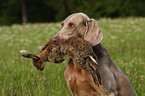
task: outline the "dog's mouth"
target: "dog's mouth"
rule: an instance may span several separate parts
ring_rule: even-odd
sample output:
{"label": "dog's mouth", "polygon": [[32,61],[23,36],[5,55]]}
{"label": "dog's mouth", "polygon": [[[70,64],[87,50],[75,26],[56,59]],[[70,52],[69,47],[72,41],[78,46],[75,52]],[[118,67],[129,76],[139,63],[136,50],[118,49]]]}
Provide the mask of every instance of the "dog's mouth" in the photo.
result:
{"label": "dog's mouth", "polygon": [[61,44],[65,42],[65,41],[62,37],[61,39],[57,37],[55,37],[51,40],[56,44]]}
{"label": "dog's mouth", "polygon": [[51,40],[56,44],[60,43],[59,42],[59,39],[55,37]]}
{"label": "dog's mouth", "polygon": [[54,41],[55,44],[59,44],[59,41]]}

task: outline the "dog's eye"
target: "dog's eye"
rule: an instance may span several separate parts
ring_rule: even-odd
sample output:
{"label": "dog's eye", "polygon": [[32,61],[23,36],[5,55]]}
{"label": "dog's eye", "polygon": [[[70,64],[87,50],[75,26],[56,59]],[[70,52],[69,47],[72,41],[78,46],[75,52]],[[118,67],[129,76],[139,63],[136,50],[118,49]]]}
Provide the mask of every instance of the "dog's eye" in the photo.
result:
{"label": "dog's eye", "polygon": [[74,28],[76,26],[72,23],[69,23],[69,27]]}

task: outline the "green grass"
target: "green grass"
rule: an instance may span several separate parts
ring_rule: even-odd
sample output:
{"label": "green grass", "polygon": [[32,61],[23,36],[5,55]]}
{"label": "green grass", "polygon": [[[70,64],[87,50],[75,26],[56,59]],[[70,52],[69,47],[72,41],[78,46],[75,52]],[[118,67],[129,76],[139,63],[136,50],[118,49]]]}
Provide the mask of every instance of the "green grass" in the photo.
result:
{"label": "green grass", "polygon": [[[0,96],[43,96],[72,96],[67,86],[64,76],[64,72],[66,68],[67,64],[66,65],[68,56],[63,63],[58,65],[53,63],[46,63],[46,66],[42,74],[32,65],[32,60],[24,58],[21,55],[24,53],[20,53],[20,50],[25,50],[29,53],[33,53],[35,54],[39,53],[41,47],[58,32],[61,28],[60,23],[46,23],[44,24],[32,24],[20,25],[6,26],[0,27]],[[133,87],[136,91],[139,96],[145,96],[145,39],[145,18],[127,18],[123,19],[104,19],[96,20],[98,23],[104,35],[104,39],[102,40],[102,44],[109,52],[112,58],[118,65],[124,73],[126,73],[130,80]]]}

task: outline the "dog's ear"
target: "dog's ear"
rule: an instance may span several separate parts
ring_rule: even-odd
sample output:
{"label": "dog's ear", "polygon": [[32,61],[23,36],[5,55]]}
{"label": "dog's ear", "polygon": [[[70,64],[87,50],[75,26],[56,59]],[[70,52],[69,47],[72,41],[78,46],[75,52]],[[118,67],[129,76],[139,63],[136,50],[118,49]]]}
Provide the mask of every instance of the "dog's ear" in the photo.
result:
{"label": "dog's ear", "polygon": [[88,41],[94,46],[100,43],[103,38],[103,36],[102,32],[101,32],[99,27],[97,23],[96,23],[94,19],[89,19],[86,23],[87,29],[84,35],[84,39]]}

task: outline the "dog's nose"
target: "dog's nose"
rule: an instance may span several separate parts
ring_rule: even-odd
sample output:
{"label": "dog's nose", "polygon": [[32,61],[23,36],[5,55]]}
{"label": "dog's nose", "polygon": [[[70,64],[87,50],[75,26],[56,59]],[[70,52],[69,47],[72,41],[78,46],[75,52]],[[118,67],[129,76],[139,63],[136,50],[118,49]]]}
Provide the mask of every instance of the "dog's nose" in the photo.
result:
{"label": "dog's nose", "polygon": [[51,40],[55,41],[53,42],[57,44],[59,40],[59,39],[55,37]]}

